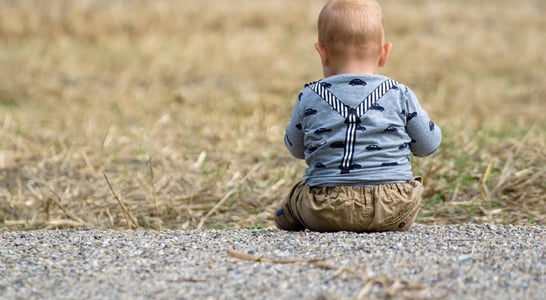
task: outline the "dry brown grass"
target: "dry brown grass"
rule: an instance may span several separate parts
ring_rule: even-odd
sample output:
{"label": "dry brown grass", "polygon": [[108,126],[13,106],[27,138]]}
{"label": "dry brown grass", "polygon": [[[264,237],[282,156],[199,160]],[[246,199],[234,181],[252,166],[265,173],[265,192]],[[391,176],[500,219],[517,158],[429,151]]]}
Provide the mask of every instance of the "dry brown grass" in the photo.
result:
{"label": "dry brown grass", "polygon": [[[301,175],[305,165],[290,157],[282,143],[283,128],[298,90],[304,82],[321,78],[321,70],[312,46],[315,39],[315,19],[324,1],[261,0],[197,1],[0,0],[0,228],[59,228],[89,226],[104,228],[124,228],[269,227],[274,204]],[[545,223],[546,141],[546,99],[545,6],[544,1],[406,1],[384,0],[383,4],[388,39],[394,42],[393,55],[384,73],[413,87],[425,107],[445,132],[442,150],[430,158],[415,160],[416,174],[424,174],[428,189],[418,221],[428,223],[451,223],[456,222]]]}

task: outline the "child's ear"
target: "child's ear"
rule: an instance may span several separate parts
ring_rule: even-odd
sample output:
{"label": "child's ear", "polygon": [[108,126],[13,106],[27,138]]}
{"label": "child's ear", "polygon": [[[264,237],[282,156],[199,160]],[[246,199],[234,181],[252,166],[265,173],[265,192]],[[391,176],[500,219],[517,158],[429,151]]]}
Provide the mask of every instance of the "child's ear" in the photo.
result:
{"label": "child's ear", "polygon": [[378,62],[379,67],[383,67],[386,63],[390,54],[392,47],[392,43],[388,42],[385,42],[381,50],[381,54],[379,60],[379,64]]}
{"label": "child's ear", "polygon": [[327,52],[325,46],[319,42],[316,42],[314,46],[316,50],[319,54],[321,59],[322,66],[324,67],[328,67],[329,63],[329,60]]}

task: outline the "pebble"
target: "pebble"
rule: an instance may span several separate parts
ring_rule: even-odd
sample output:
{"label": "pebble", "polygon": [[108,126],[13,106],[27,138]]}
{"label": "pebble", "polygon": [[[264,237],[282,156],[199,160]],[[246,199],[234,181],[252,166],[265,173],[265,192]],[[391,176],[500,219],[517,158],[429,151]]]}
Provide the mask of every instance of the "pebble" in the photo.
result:
{"label": "pebble", "polygon": [[[273,229],[252,230],[248,229],[165,231],[60,230],[56,231],[0,231],[0,299],[273,299],[416,299],[544,299],[546,281],[545,226],[484,225],[468,223],[457,225],[415,225],[411,231],[363,234],[347,232],[330,233],[302,232],[286,232]],[[243,259],[232,253],[247,255],[251,260]]]}

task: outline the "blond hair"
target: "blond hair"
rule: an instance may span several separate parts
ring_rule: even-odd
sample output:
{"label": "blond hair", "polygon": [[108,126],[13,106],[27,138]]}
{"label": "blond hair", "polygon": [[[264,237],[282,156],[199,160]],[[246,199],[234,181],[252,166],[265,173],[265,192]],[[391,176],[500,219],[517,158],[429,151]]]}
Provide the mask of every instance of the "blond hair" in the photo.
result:
{"label": "blond hair", "polygon": [[382,11],[380,5],[374,0],[331,0],[323,7],[318,19],[318,41],[326,47],[332,55],[343,55],[348,53],[347,51],[354,50],[360,55],[367,55],[380,53],[383,42],[384,34],[383,28]]}

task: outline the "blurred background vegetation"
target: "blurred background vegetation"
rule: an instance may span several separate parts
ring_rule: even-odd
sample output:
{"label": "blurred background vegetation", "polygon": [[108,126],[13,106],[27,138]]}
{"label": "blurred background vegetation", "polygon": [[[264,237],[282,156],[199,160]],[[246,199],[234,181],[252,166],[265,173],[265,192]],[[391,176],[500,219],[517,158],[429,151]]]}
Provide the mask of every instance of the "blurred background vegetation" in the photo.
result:
{"label": "blurred background vegetation", "polygon": [[[325,1],[312,0],[148,1],[65,0],[53,1],[24,0],[0,0],[0,229],[44,229],[80,227],[178,229],[243,227],[258,228],[272,227],[272,211],[279,200],[302,175],[305,164],[290,157],[281,141],[295,96],[303,83],[321,78],[320,61],[314,51],[316,17]],[[546,84],[545,1],[383,0],[386,36],[395,46],[383,73],[412,87],[431,116],[444,131],[442,149],[430,158],[414,159],[414,173],[425,177],[426,194],[417,222],[432,224],[469,222],[523,224],[545,224],[546,176]]]}

